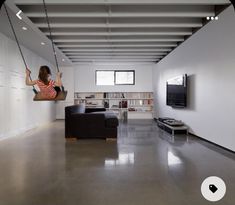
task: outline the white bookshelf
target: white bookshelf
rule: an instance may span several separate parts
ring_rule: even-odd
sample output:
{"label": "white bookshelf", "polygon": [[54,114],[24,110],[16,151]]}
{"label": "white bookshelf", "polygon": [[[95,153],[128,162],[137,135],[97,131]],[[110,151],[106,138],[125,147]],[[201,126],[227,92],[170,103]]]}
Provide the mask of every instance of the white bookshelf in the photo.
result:
{"label": "white bookshelf", "polygon": [[108,110],[112,110],[115,114],[116,113],[119,118],[123,119],[126,115],[128,119],[152,119],[153,117],[154,104],[153,101],[153,92],[77,92],[74,94],[75,104],[85,103],[86,107],[104,107]]}

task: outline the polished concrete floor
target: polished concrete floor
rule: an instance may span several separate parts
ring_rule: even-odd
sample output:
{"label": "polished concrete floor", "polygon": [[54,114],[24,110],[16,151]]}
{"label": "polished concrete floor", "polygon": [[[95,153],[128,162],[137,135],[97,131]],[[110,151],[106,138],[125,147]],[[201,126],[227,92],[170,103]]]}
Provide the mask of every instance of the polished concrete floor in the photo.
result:
{"label": "polished concrete floor", "polygon": [[32,130],[24,135],[0,141],[0,205],[7,205],[190,205],[202,205],[211,204],[201,197],[200,189],[201,183],[206,177],[215,175],[223,178],[227,186],[227,192],[225,198],[216,204],[235,205],[235,155],[213,145],[193,137],[179,136],[173,138],[159,130],[154,121],[137,121],[139,120],[120,125],[118,142],[107,142],[103,140],[80,140],[76,142],[64,142],[64,121],[58,121],[42,128]]}

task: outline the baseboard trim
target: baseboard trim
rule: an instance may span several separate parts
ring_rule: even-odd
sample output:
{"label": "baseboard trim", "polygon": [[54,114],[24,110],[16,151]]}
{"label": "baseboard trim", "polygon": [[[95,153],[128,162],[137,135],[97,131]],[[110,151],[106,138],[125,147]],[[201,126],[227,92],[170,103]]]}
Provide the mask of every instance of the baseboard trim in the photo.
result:
{"label": "baseboard trim", "polygon": [[235,154],[235,151],[232,150],[220,145],[206,139],[194,134],[190,132],[187,134],[189,134],[200,139],[201,140],[209,143],[221,148],[231,153]]}

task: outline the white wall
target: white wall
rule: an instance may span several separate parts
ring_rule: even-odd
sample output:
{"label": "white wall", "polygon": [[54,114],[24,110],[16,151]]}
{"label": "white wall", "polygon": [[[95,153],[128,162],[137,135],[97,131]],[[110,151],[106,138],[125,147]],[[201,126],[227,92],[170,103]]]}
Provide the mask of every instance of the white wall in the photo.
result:
{"label": "white wall", "polygon": [[74,68],[72,67],[61,67],[60,69],[63,74],[62,81],[65,88],[68,92],[68,93],[67,97],[65,101],[60,101],[56,102],[56,119],[64,119],[65,117],[65,113],[64,108],[67,106],[73,105],[74,103]]}
{"label": "white wall", "polygon": [[[75,83],[75,92],[151,92],[153,91],[152,76],[152,65],[142,65],[138,64],[134,65],[127,65],[119,64],[121,65],[116,64],[112,65],[98,65],[92,64],[94,65],[80,65],[75,68],[75,77],[74,75]],[[95,83],[95,71],[98,70],[135,70],[135,85],[119,86],[121,85],[115,86],[97,86]]]}
{"label": "white wall", "polygon": [[[25,131],[32,128],[49,122],[55,120],[55,106],[53,102],[33,102],[33,97],[34,95],[31,87],[25,87],[25,67],[20,56],[16,43],[0,33],[0,138],[8,137],[20,134]],[[27,49],[22,47],[23,51],[25,55],[28,66],[32,71],[32,77],[35,78],[37,77],[39,66],[43,64],[50,65],[50,64],[38,56]]]}
{"label": "white wall", "polygon": [[[212,21],[184,43],[173,52],[156,65],[153,77],[156,107],[157,113],[154,114],[157,116],[166,116],[175,118],[184,121],[190,127],[190,131],[195,134],[208,140],[232,150],[235,151],[235,131],[234,127],[235,109],[235,17],[233,8],[231,6],[221,14],[218,21]],[[166,105],[166,80],[170,78],[185,73],[189,75],[190,86],[189,91],[189,107],[186,109],[173,109]]]}
{"label": "white wall", "polygon": [[[63,73],[63,81],[65,89],[69,91],[66,101],[56,103],[56,119],[64,119],[64,107],[74,104],[74,92],[139,92],[143,92],[147,91],[152,92],[153,90],[152,85],[153,87],[152,80],[152,65],[96,65],[81,65],[74,67],[62,67],[61,70]],[[135,70],[136,76],[136,84],[128,86],[96,86],[95,81],[95,70],[111,70],[113,69],[128,70],[128,69]]]}

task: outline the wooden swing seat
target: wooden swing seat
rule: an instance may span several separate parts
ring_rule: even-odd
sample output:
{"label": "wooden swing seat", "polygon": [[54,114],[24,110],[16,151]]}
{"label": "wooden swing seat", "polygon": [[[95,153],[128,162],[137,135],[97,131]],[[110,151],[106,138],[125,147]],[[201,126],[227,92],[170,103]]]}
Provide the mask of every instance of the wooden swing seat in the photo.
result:
{"label": "wooden swing seat", "polygon": [[67,95],[67,91],[63,91],[59,92],[59,93],[56,98],[50,99],[52,98],[43,98],[40,92],[38,92],[35,96],[33,100],[36,101],[64,101],[66,99]]}

